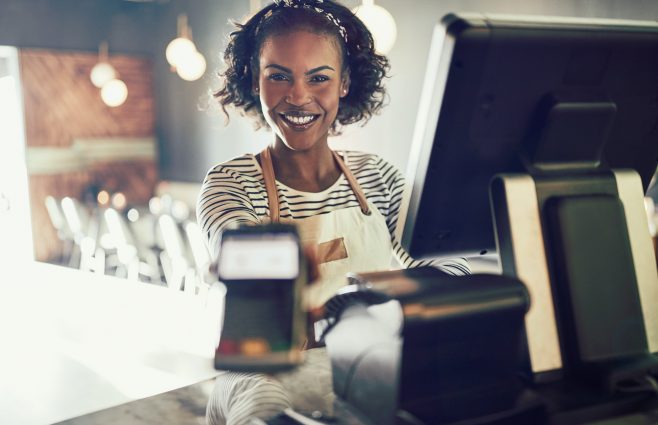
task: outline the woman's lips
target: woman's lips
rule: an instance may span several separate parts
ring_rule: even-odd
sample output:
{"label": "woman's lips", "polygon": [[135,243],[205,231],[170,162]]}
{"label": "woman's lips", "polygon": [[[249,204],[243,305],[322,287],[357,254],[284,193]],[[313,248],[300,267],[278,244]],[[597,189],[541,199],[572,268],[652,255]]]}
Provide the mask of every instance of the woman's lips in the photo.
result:
{"label": "woman's lips", "polygon": [[279,115],[284,122],[290,127],[296,130],[304,130],[310,127],[320,116],[319,114],[303,113],[292,113],[289,112],[285,113],[279,113]]}

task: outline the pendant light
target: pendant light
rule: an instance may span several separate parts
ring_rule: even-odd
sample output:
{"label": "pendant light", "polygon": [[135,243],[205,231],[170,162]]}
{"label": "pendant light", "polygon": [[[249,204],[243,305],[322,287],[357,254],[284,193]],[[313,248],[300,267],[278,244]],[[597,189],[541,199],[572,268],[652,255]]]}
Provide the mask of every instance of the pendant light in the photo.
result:
{"label": "pendant light", "polygon": [[100,89],[101,100],[109,107],[117,107],[121,105],[126,101],[128,94],[128,90],[126,84],[118,78],[118,73],[114,67],[110,64],[108,43],[104,40],[99,46],[99,58],[98,63],[91,69],[90,78],[93,84]]}
{"label": "pendant light", "polygon": [[172,69],[183,79],[187,81],[193,81],[202,77],[206,69],[206,62],[204,57],[197,49],[192,39],[192,33],[187,21],[187,16],[184,14],[179,14],[177,21],[177,37],[168,44],[165,52],[166,58]]}
{"label": "pendant light", "polygon": [[106,83],[116,77],[116,71],[109,62],[108,53],[108,43],[104,41],[99,45],[98,63],[91,69],[90,78],[92,82],[97,88],[101,88]]}
{"label": "pendant light", "polygon": [[387,54],[392,48],[395,42],[397,35],[397,29],[394,18],[387,10],[380,6],[375,4],[374,0],[363,0],[362,5],[356,7],[353,11],[358,18],[363,22],[373,35],[375,49],[378,53]]}
{"label": "pendant light", "polygon": [[117,107],[121,105],[126,101],[128,94],[127,86],[122,80],[118,79],[113,79],[105,83],[101,89],[101,98],[105,104],[111,107]]}

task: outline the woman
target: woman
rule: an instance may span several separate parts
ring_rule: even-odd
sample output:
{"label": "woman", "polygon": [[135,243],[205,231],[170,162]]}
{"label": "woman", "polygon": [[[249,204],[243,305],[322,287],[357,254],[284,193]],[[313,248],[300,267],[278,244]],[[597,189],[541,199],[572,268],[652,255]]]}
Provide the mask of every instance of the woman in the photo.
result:
{"label": "woman", "polygon": [[[292,220],[298,227],[304,243],[315,247],[320,272],[314,303],[322,303],[345,283],[345,273],[390,269],[393,252],[405,268],[428,264],[412,260],[393,237],[403,188],[403,177],[394,167],[375,155],[351,151],[335,152],[328,146],[328,136],[337,133],[340,126],[365,121],[382,108],[385,91],[382,83],[389,66],[386,58],[374,52],[372,36],[361,21],[345,7],[330,0],[279,0],[265,7],[232,33],[224,57],[229,68],[223,73],[224,87],[215,94],[223,108],[230,105],[255,118],[260,125],[270,127],[274,134],[273,143],[257,155],[247,154],[214,167],[207,174],[198,203],[198,219],[208,239],[209,248],[214,256],[220,231],[233,224]],[[245,424],[250,416],[266,417],[292,404],[288,394],[295,388],[282,388],[278,381],[259,375],[224,374],[219,377],[208,407],[209,423]],[[313,372],[316,393],[314,401],[326,405],[332,400],[328,361],[323,351],[310,350],[307,365],[294,372],[296,377]],[[450,274],[468,274],[469,268],[465,259],[435,260],[433,265]],[[304,396],[313,398],[313,391],[306,391]]]}

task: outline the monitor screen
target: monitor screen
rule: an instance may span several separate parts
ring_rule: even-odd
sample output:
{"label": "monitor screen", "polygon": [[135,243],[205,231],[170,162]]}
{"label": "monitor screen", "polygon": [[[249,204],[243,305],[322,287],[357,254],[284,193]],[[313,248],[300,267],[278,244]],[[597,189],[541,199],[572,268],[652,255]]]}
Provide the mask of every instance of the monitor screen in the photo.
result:
{"label": "monitor screen", "polygon": [[639,172],[645,191],[656,169],[658,154],[658,22],[471,15],[447,15],[436,27],[432,41],[408,170],[407,186],[400,214],[398,234],[402,244],[413,258],[425,258],[452,255],[479,255],[496,250],[489,198],[489,185],[494,174],[523,172],[538,176],[558,171],[565,173],[602,173],[613,168],[630,168]]}

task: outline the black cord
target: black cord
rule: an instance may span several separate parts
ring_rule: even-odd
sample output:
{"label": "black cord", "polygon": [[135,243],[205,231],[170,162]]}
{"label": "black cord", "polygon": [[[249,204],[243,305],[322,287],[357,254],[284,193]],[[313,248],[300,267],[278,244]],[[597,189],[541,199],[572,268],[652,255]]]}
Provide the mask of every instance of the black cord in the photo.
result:
{"label": "black cord", "polygon": [[396,417],[401,420],[402,420],[405,425],[426,425],[425,423],[409,412],[405,410],[401,409],[400,409],[396,411]]}
{"label": "black cord", "polygon": [[658,384],[657,379],[650,375],[647,375],[646,374],[645,379],[649,384],[651,388],[656,394],[658,397]]}
{"label": "black cord", "polygon": [[654,376],[648,374],[640,378],[619,382],[616,387],[618,391],[627,393],[640,392],[654,392],[658,397],[658,382]]}
{"label": "black cord", "polygon": [[319,337],[319,342],[324,342],[324,338],[335,325],[339,322],[341,314],[349,307],[357,304],[370,305],[384,303],[390,299],[381,294],[371,291],[362,289],[356,286],[351,287],[347,287],[347,291],[336,295],[327,301],[324,306],[325,312],[325,318],[327,325]]}

